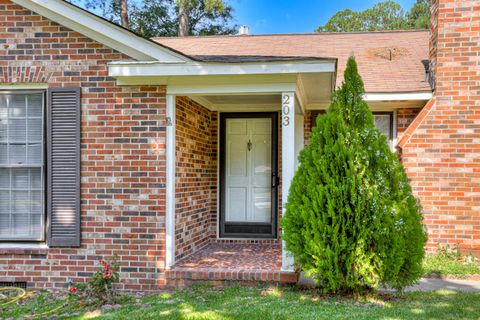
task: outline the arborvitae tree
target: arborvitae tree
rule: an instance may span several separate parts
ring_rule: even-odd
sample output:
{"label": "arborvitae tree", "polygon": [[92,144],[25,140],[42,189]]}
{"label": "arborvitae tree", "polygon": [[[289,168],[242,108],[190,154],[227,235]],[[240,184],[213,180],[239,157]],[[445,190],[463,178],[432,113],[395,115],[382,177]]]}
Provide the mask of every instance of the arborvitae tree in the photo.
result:
{"label": "arborvitae tree", "polygon": [[299,154],[300,164],[292,182],[282,223],[287,249],[294,255],[296,263],[327,292],[360,292],[377,288],[382,283],[400,289],[417,281],[422,274],[421,264],[424,254],[426,235],[422,225],[421,208],[413,195],[404,168],[390,148],[386,138],[375,126],[373,116],[367,104],[362,98],[364,91],[363,81],[358,73],[355,60],[352,56],[348,61],[343,84],[333,95],[332,103],[325,115],[318,118],[309,143]]}

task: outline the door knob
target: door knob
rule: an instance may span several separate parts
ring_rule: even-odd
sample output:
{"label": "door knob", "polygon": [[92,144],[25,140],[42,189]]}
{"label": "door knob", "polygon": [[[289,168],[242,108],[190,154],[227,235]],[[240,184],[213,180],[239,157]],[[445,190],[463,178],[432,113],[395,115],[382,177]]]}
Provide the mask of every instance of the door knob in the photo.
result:
{"label": "door knob", "polygon": [[248,151],[251,151],[252,147],[252,143],[250,139],[247,144],[247,147]]}

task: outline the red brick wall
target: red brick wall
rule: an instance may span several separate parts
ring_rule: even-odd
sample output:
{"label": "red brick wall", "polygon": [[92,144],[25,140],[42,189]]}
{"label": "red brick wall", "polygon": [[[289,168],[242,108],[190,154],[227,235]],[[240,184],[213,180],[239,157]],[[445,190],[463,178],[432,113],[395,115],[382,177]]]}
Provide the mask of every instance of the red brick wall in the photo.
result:
{"label": "red brick wall", "polygon": [[40,288],[65,286],[67,280],[84,281],[88,279],[98,264],[99,259],[116,254],[119,259],[122,283],[119,288],[130,290],[152,290],[163,284],[165,195],[165,87],[120,87],[115,85],[115,80],[107,76],[107,62],[128,57],[7,1],[0,0],[0,80],[2,84],[48,82],[49,86],[82,86],[81,195],[81,247],[26,250],[18,249],[0,249],[0,280],[5,281],[27,281],[28,285]]}
{"label": "red brick wall", "polygon": [[420,198],[422,203],[429,235],[429,248],[433,249],[439,244],[458,243],[463,250],[480,253],[480,63],[478,55],[480,48],[480,1],[437,0],[433,2],[432,33],[432,44],[437,43],[437,47],[431,49],[431,59],[434,66],[436,85],[433,103],[403,147],[403,158],[415,192]]}
{"label": "red brick wall", "polygon": [[210,111],[187,97],[177,97],[176,102],[176,157],[177,161],[176,170],[176,224],[175,247],[177,260],[189,254],[208,243],[216,234],[217,198],[217,113]]}
{"label": "red brick wall", "polygon": [[421,110],[421,108],[407,108],[405,109],[398,109],[397,112],[397,137],[399,137],[403,134],[419,113]]}

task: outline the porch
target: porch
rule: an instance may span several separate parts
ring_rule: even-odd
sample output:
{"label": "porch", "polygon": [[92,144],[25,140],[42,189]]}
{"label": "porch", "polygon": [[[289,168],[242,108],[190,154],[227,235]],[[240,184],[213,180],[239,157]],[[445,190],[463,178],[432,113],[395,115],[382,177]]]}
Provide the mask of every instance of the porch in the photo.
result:
{"label": "porch", "polygon": [[[110,65],[110,72],[122,84],[166,85],[166,187],[165,220],[165,277],[171,286],[179,287],[200,281],[219,283],[235,281],[250,282],[268,281],[295,283],[298,275],[294,272],[294,261],[282,242],[281,218],[291,182],[298,164],[298,154],[308,140],[315,116],[329,105],[331,92],[335,86],[335,62],[327,59],[311,61],[276,61],[266,62],[213,65],[195,65],[194,69],[172,64],[118,63]],[[393,145],[396,138],[397,110],[419,108],[423,102],[419,100],[412,103],[402,95],[371,94],[365,97],[373,110],[379,111],[378,123]]]}
{"label": "porch", "polygon": [[272,282],[284,284],[292,284],[297,282],[298,274],[293,271],[282,271],[282,248],[279,244],[245,243],[222,243],[212,242],[176,263],[166,274],[167,282],[171,287],[181,288],[196,283],[208,282],[208,283],[221,286],[230,283],[255,284],[266,282]]}

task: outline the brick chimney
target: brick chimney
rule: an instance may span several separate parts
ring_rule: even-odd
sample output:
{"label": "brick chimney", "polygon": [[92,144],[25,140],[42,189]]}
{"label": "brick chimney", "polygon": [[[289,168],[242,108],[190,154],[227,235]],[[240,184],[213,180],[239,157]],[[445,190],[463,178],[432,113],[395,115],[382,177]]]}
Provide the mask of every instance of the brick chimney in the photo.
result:
{"label": "brick chimney", "polygon": [[411,180],[412,188],[422,204],[425,224],[429,235],[428,249],[434,250],[439,246],[458,244],[462,251],[473,253],[480,257],[480,26],[480,0],[431,0],[430,79],[434,84],[434,97],[423,109],[416,120],[410,136],[405,138],[402,148],[403,156],[402,161]]}
{"label": "brick chimney", "polygon": [[430,61],[429,68],[429,81],[433,89],[435,86],[435,79],[437,60],[437,53],[438,31],[438,10],[439,0],[431,0],[430,15],[431,13],[430,24],[430,30],[429,57]]}
{"label": "brick chimney", "polygon": [[431,0],[431,22],[430,27],[431,31],[430,44],[430,67],[435,83],[437,97],[447,95],[454,100],[464,99],[466,95],[479,96],[478,92],[480,63],[479,59],[480,43],[480,1],[458,0]]}

